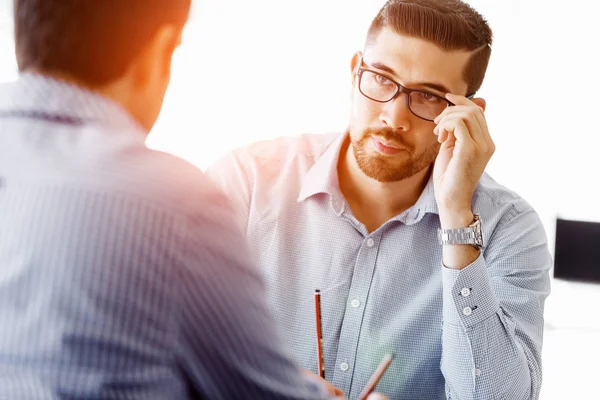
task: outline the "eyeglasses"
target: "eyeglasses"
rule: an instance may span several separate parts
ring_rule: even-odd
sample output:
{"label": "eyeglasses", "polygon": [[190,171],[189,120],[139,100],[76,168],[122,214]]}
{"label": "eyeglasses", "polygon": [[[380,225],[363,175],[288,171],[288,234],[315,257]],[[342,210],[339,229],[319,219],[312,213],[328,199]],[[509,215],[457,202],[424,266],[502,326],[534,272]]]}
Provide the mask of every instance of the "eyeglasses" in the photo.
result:
{"label": "eyeglasses", "polygon": [[[358,87],[360,92],[366,97],[376,102],[385,103],[394,99],[401,93],[406,94],[406,103],[410,111],[416,116],[424,120],[433,122],[436,117],[444,111],[448,106],[454,106],[454,104],[443,97],[437,95],[426,91],[407,88],[387,77],[375,71],[362,67],[363,61],[361,57],[358,73]],[[474,94],[467,97],[472,98]]]}

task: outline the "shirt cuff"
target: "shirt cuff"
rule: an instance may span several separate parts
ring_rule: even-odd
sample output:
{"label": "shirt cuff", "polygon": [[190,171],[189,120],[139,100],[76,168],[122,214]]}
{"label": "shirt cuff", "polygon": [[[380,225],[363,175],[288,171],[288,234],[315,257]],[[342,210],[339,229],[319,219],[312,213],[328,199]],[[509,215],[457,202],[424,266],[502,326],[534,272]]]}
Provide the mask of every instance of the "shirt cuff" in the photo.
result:
{"label": "shirt cuff", "polygon": [[443,286],[443,317],[444,323],[456,325],[461,325],[467,328],[471,327],[485,320],[495,314],[499,309],[499,303],[492,288],[485,261],[481,253],[478,258],[471,264],[465,268],[461,270],[450,269],[443,266],[442,276]]}

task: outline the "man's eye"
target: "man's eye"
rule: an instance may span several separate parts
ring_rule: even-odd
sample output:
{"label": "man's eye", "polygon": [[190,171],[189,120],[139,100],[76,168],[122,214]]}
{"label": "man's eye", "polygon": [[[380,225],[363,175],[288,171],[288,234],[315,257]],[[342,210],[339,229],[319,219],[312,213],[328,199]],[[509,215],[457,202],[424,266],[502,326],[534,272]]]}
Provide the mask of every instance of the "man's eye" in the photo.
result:
{"label": "man's eye", "polygon": [[386,85],[391,83],[391,81],[387,78],[381,75],[375,75],[375,78],[376,82],[382,85]]}
{"label": "man's eye", "polygon": [[441,100],[440,98],[430,93],[422,92],[418,92],[417,95],[418,96],[423,100],[421,101],[433,103],[440,102]]}

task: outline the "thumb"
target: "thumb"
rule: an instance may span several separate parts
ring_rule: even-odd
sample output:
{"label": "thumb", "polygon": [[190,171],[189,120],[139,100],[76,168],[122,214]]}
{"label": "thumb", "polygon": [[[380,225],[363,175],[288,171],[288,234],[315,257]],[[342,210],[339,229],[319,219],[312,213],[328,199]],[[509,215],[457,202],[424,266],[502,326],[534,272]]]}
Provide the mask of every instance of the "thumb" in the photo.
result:
{"label": "thumb", "polygon": [[378,393],[371,393],[367,398],[367,400],[388,400],[388,397],[382,394]]}

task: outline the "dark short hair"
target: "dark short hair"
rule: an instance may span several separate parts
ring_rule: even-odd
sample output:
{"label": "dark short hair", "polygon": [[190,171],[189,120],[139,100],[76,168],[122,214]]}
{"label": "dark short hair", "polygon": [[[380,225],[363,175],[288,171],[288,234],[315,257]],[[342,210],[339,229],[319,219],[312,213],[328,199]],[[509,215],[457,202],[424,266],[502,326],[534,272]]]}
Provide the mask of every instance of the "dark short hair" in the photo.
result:
{"label": "dark short hair", "polygon": [[460,0],[388,0],[381,9],[372,22],[367,35],[367,46],[375,41],[379,33],[384,27],[388,27],[397,33],[429,41],[446,50],[464,50],[473,52],[469,61],[463,72],[463,78],[468,86],[468,94],[474,93],[481,87],[491,55],[492,31],[484,17],[475,10],[471,6]]}
{"label": "dark short hair", "polygon": [[37,69],[43,71],[65,73],[91,85],[102,85],[118,78],[123,75],[136,57],[157,32],[160,27],[166,24],[180,24],[182,28],[190,13],[191,0],[14,0],[14,22],[16,53],[19,70]]}

